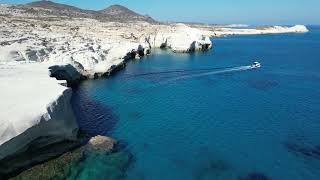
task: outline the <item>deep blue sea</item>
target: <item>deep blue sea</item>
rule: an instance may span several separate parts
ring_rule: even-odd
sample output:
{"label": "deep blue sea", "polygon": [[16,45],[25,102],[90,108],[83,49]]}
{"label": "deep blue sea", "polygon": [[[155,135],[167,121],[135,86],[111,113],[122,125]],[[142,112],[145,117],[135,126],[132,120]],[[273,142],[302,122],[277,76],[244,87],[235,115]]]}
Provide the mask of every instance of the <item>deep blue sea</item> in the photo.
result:
{"label": "deep blue sea", "polygon": [[[168,51],[157,50],[151,55],[140,60],[129,62],[124,70],[110,78],[86,81],[82,83],[73,96],[73,105],[78,117],[82,131],[91,134],[104,134],[119,140],[126,150],[132,154],[133,159],[122,178],[132,180],[207,180],[218,179],[263,180],[267,179],[284,180],[320,180],[320,27],[309,27],[311,32],[302,34],[263,35],[251,36],[235,36],[213,39],[214,47],[211,51],[188,54],[175,54]],[[85,176],[94,179],[94,174],[99,174],[96,179],[108,179],[109,174],[104,174],[102,163],[97,159],[86,165],[91,168],[89,175]],[[258,69],[251,69],[244,67],[253,63],[258,60],[263,66]]]}

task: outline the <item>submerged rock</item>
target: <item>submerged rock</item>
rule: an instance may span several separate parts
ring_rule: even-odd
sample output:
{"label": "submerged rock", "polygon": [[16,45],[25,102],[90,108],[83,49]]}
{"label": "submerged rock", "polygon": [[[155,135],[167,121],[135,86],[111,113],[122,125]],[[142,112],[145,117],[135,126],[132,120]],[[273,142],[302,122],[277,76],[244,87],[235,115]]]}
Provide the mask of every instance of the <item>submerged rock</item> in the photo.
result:
{"label": "submerged rock", "polygon": [[[59,157],[39,165],[37,165],[23,172],[17,176],[11,179],[16,180],[31,180],[35,179],[48,180],[56,179],[54,180],[71,179],[77,179],[77,175],[82,174],[86,174],[87,171],[91,171],[92,164],[98,164],[101,166],[106,166],[110,169],[115,169],[122,177],[124,171],[128,165],[131,158],[130,154],[126,152],[118,152],[109,154],[105,154],[112,151],[116,143],[114,139],[104,136],[99,135],[90,139],[87,145],[83,146],[72,151],[64,154]],[[101,160],[100,164],[97,162]]]}
{"label": "submerged rock", "polygon": [[301,155],[305,157],[309,157],[314,158],[320,160],[320,146],[315,146],[307,145],[303,143],[300,144],[292,142],[285,142],[284,145],[288,150],[289,151],[294,153],[298,155]]}
{"label": "submerged rock", "polygon": [[102,153],[106,153],[111,151],[114,147],[115,144],[117,143],[116,140],[113,139],[109,137],[103,136],[98,135],[98,136],[91,138],[87,145],[86,144],[86,149],[90,151]]}
{"label": "submerged rock", "polygon": [[227,162],[223,160],[211,158],[209,154],[208,159],[204,159],[199,162],[198,168],[195,169],[192,173],[194,179],[205,179],[226,180],[235,180],[237,179],[237,175],[234,171],[233,167]]}
{"label": "submerged rock", "polygon": [[259,173],[253,172],[255,173],[250,173],[244,177],[239,177],[238,180],[270,180],[270,178],[269,178],[265,175],[261,173]]}
{"label": "submerged rock", "polygon": [[126,171],[132,161],[132,156],[130,153],[126,152],[116,152],[118,153],[113,153],[108,155],[102,154],[89,154],[85,159],[75,166],[72,167],[70,173],[66,178],[66,179],[71,180],[79,179],[102,180],[100,179],[117,180],[122,179],[126,176]]}
{"label": "submerged rock", "polygon": [[73,166],[74,166],[79,162],[83,155],[84,148],[83,147],[74,151],[66,153],[58,158],[45,163],[44,164],[38,165],[26,171],[11,179],[12,180],[36,180],[34,179],[41,180],[50,180],[54,179],[56,180],[60,180],[66,179],[67,175],[71,172],[69,172]]}

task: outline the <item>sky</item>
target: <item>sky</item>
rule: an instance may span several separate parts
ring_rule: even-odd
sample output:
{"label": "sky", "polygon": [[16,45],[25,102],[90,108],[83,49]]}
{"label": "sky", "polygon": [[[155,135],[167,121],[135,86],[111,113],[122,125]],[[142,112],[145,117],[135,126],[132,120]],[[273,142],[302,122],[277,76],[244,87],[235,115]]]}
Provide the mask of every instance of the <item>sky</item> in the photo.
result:
{"label": "sky", "polygon": [[[55,2],[76,6],[85,9],[99,10],[113,4],[118,4],[123,5],[143,15],[147,14],[159,21],[197,22],[220,24],[227,24],[272,25],[291,25],[295,24],[316,25],[320,25],[320,0],[52,0]],[[19,4],[31,2],[34,0],[0,0],[0,3]]]}

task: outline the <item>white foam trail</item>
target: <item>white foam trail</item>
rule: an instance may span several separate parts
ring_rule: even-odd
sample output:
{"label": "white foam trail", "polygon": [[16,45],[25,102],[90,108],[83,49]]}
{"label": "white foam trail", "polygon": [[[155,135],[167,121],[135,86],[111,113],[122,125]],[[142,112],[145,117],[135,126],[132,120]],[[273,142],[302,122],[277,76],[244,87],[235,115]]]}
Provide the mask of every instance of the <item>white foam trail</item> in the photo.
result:
{"label": "white foam trail", "polygon": [[158,83],[157,85],[161,85],[168,84],[168,83],[180,80],[188,79],[193,78],[207,76],[217,74],[227,73],[227,72],[244,71],[254,69],[252,66],[239,66],[241,67],[229,68],[221,70],[212,71],[204,73],[198,74],[189,75],[181,76],[176,78],[170,79],[166,81]]}

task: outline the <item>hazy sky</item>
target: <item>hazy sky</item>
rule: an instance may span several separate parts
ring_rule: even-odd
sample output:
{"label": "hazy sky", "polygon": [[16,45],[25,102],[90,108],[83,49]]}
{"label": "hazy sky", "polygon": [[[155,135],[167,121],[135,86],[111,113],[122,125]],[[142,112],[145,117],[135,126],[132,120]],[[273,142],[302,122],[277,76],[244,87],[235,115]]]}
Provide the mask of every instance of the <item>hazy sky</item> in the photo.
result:
{"label": "hazy sky", "polygon": [[[121,4],[141,14],[147,14],[158,20],[165,21],[188,21],[212,23],[233,23],[256,24],[320,24],[320,0],[52,0],[55,2],[68,4],[87,9],[102,9],[113,4]],[[23,3],[32,2],[32,0],[0,0],[1,3]]]}

